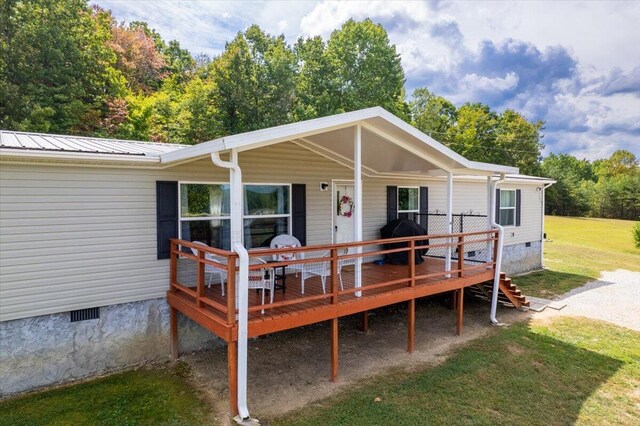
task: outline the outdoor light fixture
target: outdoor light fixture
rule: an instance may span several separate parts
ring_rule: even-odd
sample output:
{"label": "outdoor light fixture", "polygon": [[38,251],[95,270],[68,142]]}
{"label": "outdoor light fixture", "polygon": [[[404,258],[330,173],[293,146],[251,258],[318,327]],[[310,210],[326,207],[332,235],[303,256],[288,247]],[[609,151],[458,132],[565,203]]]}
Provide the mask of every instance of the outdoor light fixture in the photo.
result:
{"label": "outdoor light fixture", "polygon": [[320,185],[320,190],[323,191],[327,191],[329,187],[329,184],[326,182],[321,182]]}

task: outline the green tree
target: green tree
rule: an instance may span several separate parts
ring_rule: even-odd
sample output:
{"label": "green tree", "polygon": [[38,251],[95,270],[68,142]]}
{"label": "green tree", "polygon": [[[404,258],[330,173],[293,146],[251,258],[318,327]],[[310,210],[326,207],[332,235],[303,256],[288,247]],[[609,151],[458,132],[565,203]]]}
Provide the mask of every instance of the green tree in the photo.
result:
{"label": "green tree", "polygon": [[412,100],[409,105],[411,113],[411,121],[414,126],[464,156],[472,160],[497,163],[518,167],[523,174],[538,174],[541,157],[541,151],[544,146],[540,141],[543,122],[530,122],[520,114],[512,110],[507,110],[499,115],[487,105],[479,103],[467,103],[457,108],[448,100],[432,93],[426,88],[419,88],[414,91]]}
{"label": "green tree", "polygon": [[449,135],[449,129],[456,124],[456,107],[452,103],[443,97],[433,94],[426,88],[418,88],[413,93],[412,99],[409,105],[411,113],[412,125],[437,140],[447,145],[449,141],[445,138]]}
{"label": "green tree", "polygon": [[294,47],[298,68],[296,79],[296,97],[294,103],[294,116],[297,121],[330,115],[341,110],[336,73],[332,62],[326,53],[326,45],[320,36],[306,39],[300,38]]}
{"label": "green tree", "polygon": [[495,142],[496,158],[499,158],[500,163],[519,167],[520,173],[534,175],[540,173],[541,150],[545,147],[540,141],[541,138],[540,133],[543,127],[543,122],[539,121],[531,123],[519,113],[513,110],[506,110],[499,116],[497,125]]}
{"label": "green tree", "polygon": [[217,90],[212,81],[205,81],[198,77],[195,77],[189,82],[183,95],[175,106],[173,116],[174,120],[171,126],[170,141],[180,143],[192,144],[213,139],[224,135],[224,131],[219,112],[215,105],[219,104],[217,97]]}
{"label": "green tree", "polygon": [[387,32],[382,25],[373,23],[369,18],[359,22],[351,19],[332,33],[326,47],[326,53],[331,69],[335,74],[335,83],[340,105],[335,112],[349,111],[376,106],[381,106],[391,112],[403,118],[408,119],[408,109],[404,101],[404,72],[395,45],[390,44]]}
{"label": "green tree", "polygon": [[232,42],[227,44],[223,53],[211,63],[209,71],[213,82],[218,90],[218,102],[216,106],[219,111],[223,127],[228,135],[283,124],[292,121],[292,110],[295,88],[296,61],[293,51],[286,43],[283,35],[275,37],[267,34],[254,24],[244,33],[239,33]]}
{"label": "green tree", "polygon": [[596,200],[595,179],[590,162],[586,160],[580,160],[568,154],[551,154],[543,160],[541,167],[542,175],[556,180],[556,184],[552,185],[546,192],[546,214],[576,216],[583,216],[589,214]]}
{"label": "green tree", "polygon": [[115,57],[106,44],[110,37],[109,27],[104,14],[98,10],[93,14],[84,0],[36,0],[28,1],[7,0],[2,3],[0,42],[0,127],[12,129],[67,133],[91,133],[99,123],[104,108],[109,97],[123,95],[122,76],[114,69]]}
{"label": "green tree", "polygon": [[499,116],[491,110],[489,106],[479,103],[466,103],[456,110],[456,121],[453,126],[449,127],[448,131],[444,138],[444,142],[452,149],[470,160],[500,163],[500,156],[495,149],[496,143],[496,131],[498,124]]}

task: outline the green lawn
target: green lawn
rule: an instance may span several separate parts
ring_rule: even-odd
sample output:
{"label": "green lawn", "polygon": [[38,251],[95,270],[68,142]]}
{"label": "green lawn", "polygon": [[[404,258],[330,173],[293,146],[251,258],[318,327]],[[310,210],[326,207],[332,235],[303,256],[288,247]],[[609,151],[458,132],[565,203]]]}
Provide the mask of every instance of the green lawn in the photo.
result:
{"label": "green lawn", "polygon": [[442,365],[419,372],[390,374],[370,381],[299,411],[290,413],[281,418],[267,419],[271,425],[334,425],[509,424],[545,425],[554,424],[640,424],[640,333],[601,322],[583,319],[559,318],[552,322],[533,324],[519,324],[496,330],[491,337],[477,340],[453,355]]}
{"label": "green lawn", "polygon": [[11,399],[0,403],[0,425],[171,425],[196,425],[211,424],[211,411],[197,390],[188,384],[187,376],[188,372],[186,365],[180,363],[173,367],[157,369],[140,369],[112,375],[83,383]]}
{"label": "green lawn", "polygon": [[544,297],[554,297],[562,294],[600,276],[600,272],[618,269],[640,271],[640,249],[633,248],[632,229],[636,222],[607,219],[581,218],[545,216],[545,230],[550,241],[545,242],[544,259],[547,270],[514,278],[514,283],[520,287],[525,295]]}

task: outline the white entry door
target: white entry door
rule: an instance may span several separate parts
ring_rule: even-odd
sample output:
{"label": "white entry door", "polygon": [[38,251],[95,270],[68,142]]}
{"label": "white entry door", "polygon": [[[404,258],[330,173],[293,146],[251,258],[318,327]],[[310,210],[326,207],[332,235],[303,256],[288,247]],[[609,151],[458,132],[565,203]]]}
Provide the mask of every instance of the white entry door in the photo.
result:
{"label": "white entry door", "polygon": [[333,187],[334,203],[334,217],[333,224],[334,228],[333,243],[339,243],[350,242],[354,241],[354,209],[359,207],[354,205],[354,188],[353,184],[334,183]]}

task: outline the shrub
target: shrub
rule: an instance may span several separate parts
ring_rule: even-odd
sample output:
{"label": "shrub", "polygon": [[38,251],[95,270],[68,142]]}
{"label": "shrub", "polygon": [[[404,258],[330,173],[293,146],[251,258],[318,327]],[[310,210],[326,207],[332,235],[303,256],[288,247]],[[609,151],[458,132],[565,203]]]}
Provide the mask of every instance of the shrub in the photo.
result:
{"label": "shrub", "polygon": [[633,232],[633,237],[635,242],[635,246],[636,248],[640,248],[640,221],[638,222],[637,222],[633,229],[632,234]]}

